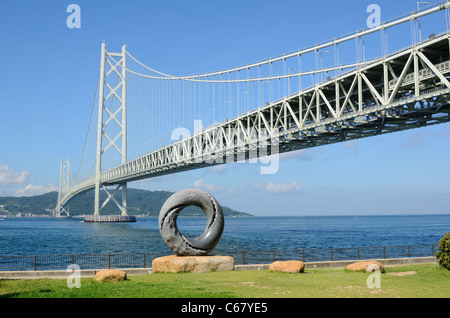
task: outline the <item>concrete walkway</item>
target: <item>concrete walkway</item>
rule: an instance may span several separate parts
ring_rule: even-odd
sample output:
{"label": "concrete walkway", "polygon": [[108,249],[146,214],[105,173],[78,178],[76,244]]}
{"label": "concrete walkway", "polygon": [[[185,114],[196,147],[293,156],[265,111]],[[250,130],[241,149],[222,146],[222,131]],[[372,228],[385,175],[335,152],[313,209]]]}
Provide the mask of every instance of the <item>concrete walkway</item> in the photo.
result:
{"label": "concrete walkway", "polygon": [[[45,278],[54,279],[67,279],[72,273],[71,271],[61,270],[42,270],[34,271],[31,270],[27,271],[0,271],[0,279],[41,279]],[[413,264],[419,264],[436,263],[437,261],[435,257],[419,257],[415,258],[406,258],[384,259],[372,259],[380,262],[385,266],[391,266]],[[335,261],[313,262],[305,262],[305,269],[326,268],[343,268],[351,263],[358,262],[358,260],[346,260],[348,261]],[[270,264],[251,264],[249,265],[235,265],[234,270],[238,271],[247,270],[268,270]],[[144,275],[152,273],[152,268],[119,268],[127,273],[127,275]],[[81,277],[94,277],[96,273],[103,269],[83,269],[79,271]],[[369,261],[367,260],[359,260],[360,261]]]}

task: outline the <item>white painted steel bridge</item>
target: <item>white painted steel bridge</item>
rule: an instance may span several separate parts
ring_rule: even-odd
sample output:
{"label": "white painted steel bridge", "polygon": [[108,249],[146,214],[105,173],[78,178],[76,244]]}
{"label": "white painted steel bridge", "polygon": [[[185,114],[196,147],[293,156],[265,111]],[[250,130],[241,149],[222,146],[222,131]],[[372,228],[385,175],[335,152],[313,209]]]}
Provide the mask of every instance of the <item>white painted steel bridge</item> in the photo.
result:
{"label": "white painted steel bridge", "polygon": [[[289,54],[252,64],[216,72],[187,76],[169,75],[146,66],[131,55],[125,45],[119,53],[107,52],[105,43],[102,44],[98,92],[97,147],[95,162],[95,173],[81,181],[71,182],[69,162],[61,161],[60,189],[56,209],[57,214],[67,213],[64,207],[71,198],[90,189],[95,189],[95,216],[111,199],[127,216],[127,182],[210,166],[314,147],[442,123],[450,121],[450,50],[449,13],[450,3],[446,2],[354,34]],[[127,118],[132,106],[128,102],[133,79],[140,79],[151,83],[144,87],[148,95],[143,101],[151,108],[138,117],[150,123],[150,144],[149,149],[131,158],[127,157]],[[390,52],[387,43],[388,31],[402,26],[411,42],[407,48]],[[442,28],[422,39],[420,18],[442,14]],[[179,140],[177,133],[185,132],[181,125],[192,122],[200,117],[205,127]],[[365,59],[369,37],[376,35],[381,41],[381,47],[378,41],[379,58]],[[112,167],[104,168],[102,164],[106,151],[114,151],[119,158]],[[345,45],[353,47],[354,59],[351,63],[340,64],[340,57],[347,56]],[[334,55],[333,65],[323,66],[323,54]],[[103,188],[109,197],[101,205],[99,192]],[[122,193],[122,201],[116,199],[114,195],[120,189]],[[309,57],[312,62],[309,70],[306,61]],[[107,130],[110,125],[116,125],[115,130]],[[172,139],[162,140],[163,133]],[[132,69],[129,62],[133,62],[136,68]],[[169,119],[166,125],[163,118]]]}

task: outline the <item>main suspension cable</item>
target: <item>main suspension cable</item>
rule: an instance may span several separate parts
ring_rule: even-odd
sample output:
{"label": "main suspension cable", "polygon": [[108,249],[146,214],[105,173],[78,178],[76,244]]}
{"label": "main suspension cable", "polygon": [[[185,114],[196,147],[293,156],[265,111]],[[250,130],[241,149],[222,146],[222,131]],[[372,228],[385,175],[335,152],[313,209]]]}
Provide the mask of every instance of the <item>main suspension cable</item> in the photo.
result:
{"label": "main suspension cable", "polygon": [[79,174],[81,166],[84,156],[88,138],[90,128],[93,114],[94,109],[95,105],[95,100],[96,100],[99,83],[100,71],[100,69],[99,68],[98,74],[96,87],[93,101],[91,109],[91,112],[88,127],[84,143],[82,154],[80,162],[77,173],[75,179],[76,182],[78,179]]}

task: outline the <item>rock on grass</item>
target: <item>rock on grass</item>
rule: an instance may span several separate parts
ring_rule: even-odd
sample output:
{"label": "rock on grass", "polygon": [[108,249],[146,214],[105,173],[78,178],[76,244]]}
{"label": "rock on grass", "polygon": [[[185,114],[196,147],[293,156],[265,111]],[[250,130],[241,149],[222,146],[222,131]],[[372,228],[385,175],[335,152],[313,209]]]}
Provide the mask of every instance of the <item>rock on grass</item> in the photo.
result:
{"label": "rock on grass", "polygon": [[352,271],[360,271],[373,272],[377,270],[379,270],[383,273],[385,272],[384,267],[380,262],[376,261],[363,261],[361,262],[357,262],[350,264],[346,266],[346,269]]}
{"label": "rock on grass", "polygon": [[272,263],[269,267],[269,270],[274,271],[286,272],[291,273],[297,273],[304,272],[305,265],[304,262],[300,261],[290,260],[292,261],[276,261]]}
{"label": "rock on grass", "polygon": [[127,274],[126,276],[126,272],[118,270],[112,269],[105,269],[105,270],[98,271],[94,277],[94,280],[100,282],[113,282],[111,281],[117,282],[121,281],[126,280]]}

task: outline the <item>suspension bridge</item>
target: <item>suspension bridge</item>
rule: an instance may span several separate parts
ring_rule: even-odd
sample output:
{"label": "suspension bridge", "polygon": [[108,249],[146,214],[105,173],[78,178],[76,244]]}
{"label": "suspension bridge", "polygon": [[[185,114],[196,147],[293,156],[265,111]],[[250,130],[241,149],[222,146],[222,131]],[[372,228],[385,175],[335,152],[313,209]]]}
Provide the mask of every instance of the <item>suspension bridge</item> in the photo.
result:
{"label": "suspension bridge", "polygon": [[[403,17],[327,42],[259,62],[214,72],[185,76],[167,74],[146,65],[136,58],[123,46],[121,52],[110,52],[102,43],[99,76],[81,163],[86,162],[92,167],[84,178],[79,178],[80,167],[74,180],[71,175],[69,162],[61,160],[59,193],[55,211],[57,215],[69,214],[65,207],[74,196],[89,190],[95,190],[94,216],[98,216],[107,203],[114,202],[121,211],[122,216],[127,217],[127,183],[133,181],[232,162],[250,160],[298,150],[448,122],[450,110],[450,48],[449,15],[450,1],[407,14]],[[433,22],[433,32],[423,36],[422,31],[427,19]],[[84,155],[92,148],[96,149],[90,161]],[[106,191],[107,197],[104,202],[100,202],[100,190]],[[122,200],[116,200],[115,193],[122,192]],[[89,135],[95,138],[89,147]],[[401,44],[406,41],[401,49],[394,44]]]}

